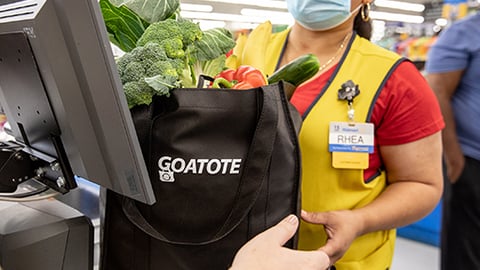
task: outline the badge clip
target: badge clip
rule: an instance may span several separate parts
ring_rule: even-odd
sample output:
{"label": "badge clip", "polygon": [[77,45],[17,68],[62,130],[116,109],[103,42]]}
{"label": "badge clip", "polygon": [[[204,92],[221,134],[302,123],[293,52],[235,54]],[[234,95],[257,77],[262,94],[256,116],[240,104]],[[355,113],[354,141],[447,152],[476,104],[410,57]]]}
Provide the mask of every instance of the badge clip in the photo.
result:
{"label": "badge clip", "polygon": [[352,123],[354,120],[354,115],[355,111],[353,107],[353,104],[354,98],[360,94],[360,90],[358,84],[356,84],[351,80],[347,81],[341,85],[341,87],[338,91],[338,99],[347,101],[347,105],[348,107],[347,114],[348,118]]}

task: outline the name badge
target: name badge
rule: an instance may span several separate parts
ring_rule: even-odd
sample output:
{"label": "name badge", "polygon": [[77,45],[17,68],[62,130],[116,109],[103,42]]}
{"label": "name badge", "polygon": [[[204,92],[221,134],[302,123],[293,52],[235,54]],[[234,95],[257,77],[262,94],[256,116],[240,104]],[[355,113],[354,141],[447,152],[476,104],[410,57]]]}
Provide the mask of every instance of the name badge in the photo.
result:
{"label": "name badge", "polygon": [[369,153],[373,153],[374,149],[374,125],[370,123],[340,122],[331,122],[329,130],[329,150],[332,154],[332,165],[334,168],[353,169],[364,169],[368,168],[369,162]]}

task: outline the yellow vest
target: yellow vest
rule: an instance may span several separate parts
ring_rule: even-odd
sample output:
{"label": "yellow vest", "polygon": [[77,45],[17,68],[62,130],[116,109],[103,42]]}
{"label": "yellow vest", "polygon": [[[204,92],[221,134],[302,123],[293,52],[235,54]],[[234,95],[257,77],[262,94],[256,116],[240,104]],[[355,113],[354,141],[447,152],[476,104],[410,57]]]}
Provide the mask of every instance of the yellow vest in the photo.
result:
{"label": "yellow vest", "polygon": [[[359,85],[360,93],[355,99],[353,104],[355,111],[355,122],[367,122],[378,94],[393,69],[401,60],[397,54],[380,48],[366,40],[357,36],[353,41],[346,56],[339,64],[339,69],[332,75],[333,79],[322,96],[310,110],[304,120],[300,134],[300,145],[302,153],[302,208],[308,211],[326,211],[358,208],[364,206],[374,200],[386,187],[385,171],[366,183],[363,174],[363,170],[357,169],[336,169],[332,168],[331,154],[328,150],[329,123],[333,121],[348,121],[346,102],[337,98],[338,90],[344,82],[350,80]],[[394,249],[395,230],[366,234],[356,239],[342,258],[335,264],[338,270],[352,270],[357,269],[384,270],[390,267]],[[299,248],[308,250],[320,248],[326,241],[326,235],[322,226],[302,222],[300,227]]]}
{"label": "yellow vest", "polygon": [[[386,187],[386,177],[385,172],[381,172],[373,179],[365,183],[362,169],[333,169],[331,154],[328,150],[329,123],[333,121],[348,121],[346,102],[337,99],[338,90],[344,82],[350,80],[359,85],[360,93],[354,100],[355,122],[368,122],[375,101],[390,73],[402,60],[399,55],[381,48],[358,36],[354,36],[347,50],[347,54],[341,60],[327,88],[309,111],[304,120],[299,137],[302,156],[302,208],[307,211],[323,212],[324,211],[352,209],[364,206],[374,200]],[[371,233],[358,237],[345,254],[335,265],[338,270],[384,270],[390,267],[394,250],[395,230]],[[310,224],[302,221],[300,226],[299,237],[299,249],[306,250],[317,249],[325,244],[327,238],[323,226]],[[287,37],[289,29],[285,31],[271,35],[271,41],[266,48],[264,74],[272,74],[275,69]]]}

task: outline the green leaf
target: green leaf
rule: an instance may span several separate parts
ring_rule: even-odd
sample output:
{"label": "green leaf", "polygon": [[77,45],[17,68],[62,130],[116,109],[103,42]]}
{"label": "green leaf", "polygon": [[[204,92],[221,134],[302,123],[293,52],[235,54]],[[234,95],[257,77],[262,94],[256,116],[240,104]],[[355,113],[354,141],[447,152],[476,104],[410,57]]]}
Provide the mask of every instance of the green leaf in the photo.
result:
{"label": "green leaf", "polygon": [[177,80],[177,76],[159,75],[155,75],[157,76],[143,78],[145,79],[144,80],[150,87],[154,89],[157,95],[165,95],[168,97],[170,94],[170,90],[178,86]]}
{"label": "green leaf", "polygon": [[148,23],[144,21],[127,7],[123,6],[118,7],[114,5],[107,0],[100,0],[100,5],[105,24],[109,35],[110,41],[124,51],[128,52],[136,47],[136,43],[145,30],[148,25]]}
{"label": "green leaf", "polygon": [[217,75],[222,71],[225,69],[226,56],[227,55],[223,54],[218,57],[212,60],[206,61],[202,63],[202,74],[207,75],[211,77],[213,77]]}
{"label": "green leaf", "polygon": [[195,44],[196,49],[195,56],[198,61],[207,61],[215,59],[221,55],[225,54],[231,50],[236,44],[230,31],[224,28],[213,28],[215,29],[210,29],[203,32],[202,39]]}
{"label": "green leaf", "polygon": [[151,23],[164,20],[172,16],[178,9],[180,5],[180,0],[111,0],[112,4],[118,7],[123,6],[127,7],[134,12],[144,20]]}

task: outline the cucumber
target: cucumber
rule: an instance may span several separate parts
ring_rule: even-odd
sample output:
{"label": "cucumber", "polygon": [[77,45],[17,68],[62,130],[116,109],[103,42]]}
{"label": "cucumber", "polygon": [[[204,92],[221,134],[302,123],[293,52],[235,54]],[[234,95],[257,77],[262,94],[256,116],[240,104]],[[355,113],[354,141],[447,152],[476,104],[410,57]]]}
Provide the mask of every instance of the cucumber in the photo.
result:
{"label": "cucumber", "polygon": [[297,86],[314,76],[319,70],[320,65],[317,57],[313,54],[305,54],[293,60],[282,67],[276,71],[270,76],[267,79],[269,84],[275,83],[281,80],[283,80]]}

